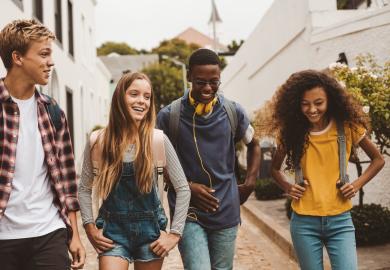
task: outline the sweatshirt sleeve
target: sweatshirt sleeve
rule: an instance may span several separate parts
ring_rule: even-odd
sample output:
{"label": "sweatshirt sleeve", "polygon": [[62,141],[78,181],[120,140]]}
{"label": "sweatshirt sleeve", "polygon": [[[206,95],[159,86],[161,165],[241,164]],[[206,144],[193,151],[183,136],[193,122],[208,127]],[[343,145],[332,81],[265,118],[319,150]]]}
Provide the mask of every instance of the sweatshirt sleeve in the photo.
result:
{"label": "sweatshirt sleeve", "polygon": [[175,210],[172,221],[171,230],[169,231],[182,235],[184,228],[190,201],[191,194],[188,183],[181,165],[177,155],[171,143],[166,135],[164,135],[164,142],[167,162],[166,167],[172,184],[175,190],[176,194],[176,204]]}

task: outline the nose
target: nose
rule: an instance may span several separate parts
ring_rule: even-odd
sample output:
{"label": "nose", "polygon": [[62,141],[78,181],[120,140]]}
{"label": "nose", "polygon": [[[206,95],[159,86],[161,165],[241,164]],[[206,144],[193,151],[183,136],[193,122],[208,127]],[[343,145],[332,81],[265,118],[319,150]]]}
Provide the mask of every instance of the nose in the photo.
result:
{"label": "nose", "polygon": [[203,88],[203,90],[210,91],[212,91],[211,83],[210,82],[206,82],[206,83]]}
{"label": "nose", "polygon": [[137,103],[144,104],[145,102],[145,97],[144,97],[141,95],[140,95],[137,100]]}
{"label": "nose", "polygon": [[310,105],[309,110],[311,112],[316,112],[317,108],[316,110],[316,106],[312,105]]}
{"label": "nose", "polygon": [[47,62],[47,64],[49,67],[53,67],[54,65],[53,58],[51,57],[50,56]]}

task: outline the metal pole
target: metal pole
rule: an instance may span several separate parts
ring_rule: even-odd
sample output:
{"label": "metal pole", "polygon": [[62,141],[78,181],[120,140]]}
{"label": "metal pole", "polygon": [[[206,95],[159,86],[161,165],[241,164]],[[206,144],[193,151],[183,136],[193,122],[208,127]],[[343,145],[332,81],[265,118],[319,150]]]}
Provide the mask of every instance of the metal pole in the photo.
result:
{"label": "metal pole", "polygon": [[184,93],[187,87],[186,71],[186,67],[185,63],[182,62],[174,58],[170,57],[166,55],[161,55],[162,59],[165,59],[170,61],[176,65],[177,65],[181,66],[182,70],[183,89],[183,93]]}
{"label": "metal pole", "polygon": [[183,64],[181,64],[182,68],[183,84],[184,85],[183,92],[184,94],[187,88],[187,84],[186,73],[186,68],[185,64],[181,63]]}
{"label": "metal pole", "polygon": [[212,0],[212,19],[213,35],[213,47],[214,51],[217,51],[217,42],[216,25],[216,17],[215,4]]}

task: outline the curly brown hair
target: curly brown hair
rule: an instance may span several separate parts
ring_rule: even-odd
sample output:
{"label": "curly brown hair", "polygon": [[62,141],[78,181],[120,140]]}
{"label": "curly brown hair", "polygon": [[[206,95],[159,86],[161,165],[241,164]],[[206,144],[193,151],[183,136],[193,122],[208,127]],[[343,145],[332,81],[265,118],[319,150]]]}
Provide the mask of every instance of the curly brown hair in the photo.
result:
{"label": "curly brown hair", "polygon": [[279,144],[286,153],[287,157],[286,162],[287,170],[293,170],[299,164],[308,144],[308,136],[310,127],[310,123],[301,110],[301,100],[305,92],[317,87],[321,87],[326,93],[328,100],[328,106],[326,114],[328,118],[340,123],[349,123],[352,128],[356,125],[362,126],[368,130],[369,128],[369,123],[367,115],[363,111],[361,105],[346,91],[341,84],[328,73],[314,70],[306,70],[293,73],[288,79],[275,93],[270,103],[266,104],[269,116],[267,121],[260,125],[264,129],[259,132],[265,134],[273,134],[277,139]]}

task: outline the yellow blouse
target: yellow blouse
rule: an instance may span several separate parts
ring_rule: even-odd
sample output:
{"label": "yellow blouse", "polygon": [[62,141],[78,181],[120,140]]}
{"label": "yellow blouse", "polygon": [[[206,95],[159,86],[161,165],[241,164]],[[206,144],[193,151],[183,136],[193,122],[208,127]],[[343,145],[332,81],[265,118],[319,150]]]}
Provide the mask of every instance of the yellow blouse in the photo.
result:
{"label": "yellow blouse", "polygon": [[[293,200],[292,207],[295,212],[302,215],[325,216],[337,215],[351,209],[352,205],[351,201],[343,197],[336,184],[339,178],[339,167],[337,133],[337,124],[332,120],[324,130],[317,132],[310,132],[308,146],[304,155],[301,160],[301,165],[303,176],[309,183],[303,196],[298,200]],[[346,158],[348,162],[351,151],[351,145],[357,145],[365,135],[366,131],[363,127],[348,123],[344,123],[344,128],[346,140]]]}

